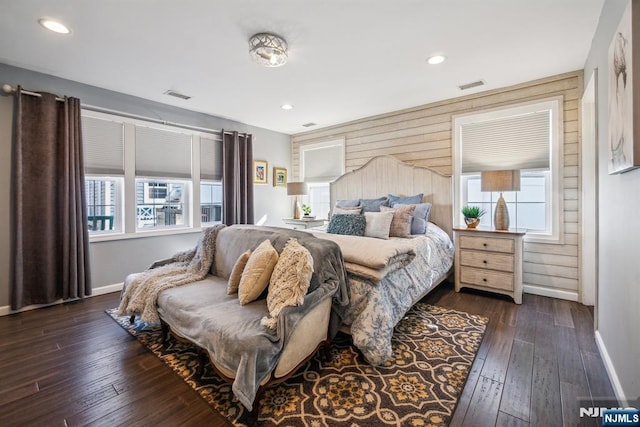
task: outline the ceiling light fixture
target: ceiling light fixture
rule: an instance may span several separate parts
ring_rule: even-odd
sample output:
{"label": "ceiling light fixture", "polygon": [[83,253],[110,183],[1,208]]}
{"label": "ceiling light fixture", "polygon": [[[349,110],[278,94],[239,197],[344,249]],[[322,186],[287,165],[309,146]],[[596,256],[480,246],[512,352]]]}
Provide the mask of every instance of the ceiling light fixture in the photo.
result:
{"label": "ceiling light fixture", "polygon": [[70,34],[71,32],[68,27],[61,23],[55,20],[48,18],[43,18],[38,19],[38,23],[43,27],[51,31],[61,34]]}
{"label": "ceiling light fixture", "polygon": [[250,53],[251,57],[259,64],[268,67],[278,67],[284,65],[288,59],[287,44],[284,39],[276,35],[268,33],[259,33],[252,36],[249,41]]}
{"label": "ceiling light fixture", "polygon": [[446,57],[443,55],[433,55],[427,59],[427,62],[432,65],[440,64],[441,63],[445,61]]}
{"label": "ceiling light fixture", "polygon": [[291,110],[293,109],[293,105],[289,104],[285,104],[281,105],[281,107],[283,110]]}

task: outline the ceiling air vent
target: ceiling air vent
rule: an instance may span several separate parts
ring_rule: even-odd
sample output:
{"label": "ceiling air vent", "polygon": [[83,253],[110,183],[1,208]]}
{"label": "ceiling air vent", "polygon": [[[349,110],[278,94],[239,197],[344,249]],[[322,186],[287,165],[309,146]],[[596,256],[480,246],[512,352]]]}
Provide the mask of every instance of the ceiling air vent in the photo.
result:
{"label": "ceiling air vent", "polygon": [[458,86],[460,90],[465,90],[476,87],[484,85],[486,83],[482,80],[477,80],[479,81],[476,81]]}
{"label": "ceiling air vent", "polygon": [[179,98],[185,100],[187,100],[191,98],[191,97],[172,90],[168,90],[163,94]]}
{"label": "ceiling air vent", "polygon": [[310,122],[308,123],[302,124],[303,127],[309,127],[316,126],[316,123]]}

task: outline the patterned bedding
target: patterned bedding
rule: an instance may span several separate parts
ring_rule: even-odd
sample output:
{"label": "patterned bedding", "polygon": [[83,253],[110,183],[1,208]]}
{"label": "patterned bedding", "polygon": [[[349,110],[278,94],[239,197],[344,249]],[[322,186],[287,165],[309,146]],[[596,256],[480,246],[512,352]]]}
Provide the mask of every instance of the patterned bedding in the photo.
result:
{"label": "patterned bedding", "polygon": [[344,325],[350,325],[353,342],[360,349],[367,360],[373,365],[381,365],[392,356],[391,341],[394,327],[412,306],[444,278],[453,265],[454,251],[453,243],[447,234],[433,223],[429,223],[426,234],[410,239],[402,239],[411,244],[416,255],[414,259],[404,267],[388,273],[381,281],[376,281],[348,273],[348,279],[350,304],[345,307],[335,307],[341,316]]}

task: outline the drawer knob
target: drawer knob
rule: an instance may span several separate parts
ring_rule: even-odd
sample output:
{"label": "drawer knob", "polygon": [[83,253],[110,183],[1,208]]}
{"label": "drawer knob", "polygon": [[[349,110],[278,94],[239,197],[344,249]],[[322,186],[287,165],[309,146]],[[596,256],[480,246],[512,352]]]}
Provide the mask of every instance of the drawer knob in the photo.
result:
{"label": "drawer knob", "polygon": [[486,247],[487,245],[487,243],[483,243],[483,246]]}
{"label": "drawer knob", "polygon": [[486,264],[489,262],[487,260],[483,260],[483,263]]}
{"label": "drawer knob", "polygon": [[487,279],[485,278],[482,279],[484,280],[482,281],[487,282]]}

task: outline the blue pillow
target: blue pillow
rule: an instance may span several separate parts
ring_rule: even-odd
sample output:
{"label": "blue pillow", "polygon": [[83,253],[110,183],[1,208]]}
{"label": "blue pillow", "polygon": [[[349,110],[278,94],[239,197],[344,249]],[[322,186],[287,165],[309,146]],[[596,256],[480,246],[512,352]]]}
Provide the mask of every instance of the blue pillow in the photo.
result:
{"label": "blue pillow", "polygon": [[331,215],[331,218],[327,227],[327,233],[336,234],[360,236],[364,236],[366,225],[366,220],[364,215],[340,214]]}
{"label": "blue pillow", "polygon": [[338,200],[336,203],[336,207],[345,208],[356,207],[360,206],[360,199],[355,199],[351,200]]}
{"label": "blue pillow", "polygon": [[413,196],[404,197],[396,196],[389,194],[388,196],[390,204],[393,207],[394,204],[421,204],[423,200],[423,193],[420,193]]}
{"label": "blue pillow", "polygon": [[362,208],[362,212],[380,212],[380,206],[389,206],[389,202],[388,197],[384,196],[376,199],[362,199],[360,200]]}
{"label": "blue pillow", "polygon": [[[410,204],[415,206],[415,209],[412,214],[411,235],[421,234],[425,234],[426,232],[431,203],[419,203],[417,204]],[[396,207],[405,206],[409,204],[394,203],[391,207]]]}

